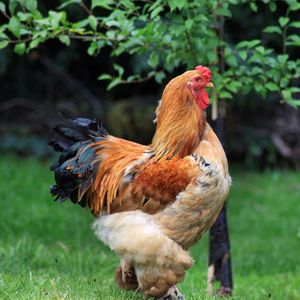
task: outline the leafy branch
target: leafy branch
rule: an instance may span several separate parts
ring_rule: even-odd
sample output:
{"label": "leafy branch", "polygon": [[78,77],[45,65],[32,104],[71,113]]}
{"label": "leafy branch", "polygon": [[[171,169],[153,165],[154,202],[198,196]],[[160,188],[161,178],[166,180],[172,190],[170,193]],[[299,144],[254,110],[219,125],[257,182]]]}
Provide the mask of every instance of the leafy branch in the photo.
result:
{"label": "leafy branch", "polygon": [[[279,18],[278,25],[267,26],[264,33],[281,35],[283,52],[278,54],[259,39],[244,41],[234,44],[216,32],[220,20],[225,20],[232,17],[232,7],[248,3],[251,9],[256,12],[258,8],[255,1],[237,0],[186,1],[172,0],[139,1],[131,0],[112,1],[108,0],[92,0],[89,6],[82,0],[66,0],[55,10],[51,10],[45,15],[40,11],[36,0],[9,0],[8,5],[0,1],[0,10],[7,22],[0,26],[0,49],[13,44],[15,52],[21,55],[27,53],[50,39],[57,39],[68,47],[73,40],[81,40],[87,44],[87,53],[96,57],[104,47],[111,48],[111,58],[114,63],[115,74],[102,74],[99,79],[109,81],[108,89],[120,84],[142,82],[153,78],[160,83],[169,72],[180,66],[191,68],[196,64],[210,65],[213,70],[216,89],[213,98],[230,99],[237,93],[248,93],[253,89],[262,96],[272,93],[280,93],[283,100],[294,106],[300,106],[299,100],[295,99],[294,95],[299,92],[299,88],[293,85],[300,73],[300,61],[290,59],[288,50],[300,46],[300,38],[298,34],[289,34],[290,30],[300,30],[300,22],[292,20],[291,13],[300,10],[300,4],[295,0],[286,0],[287,12]],[[135,74],[125,74],[123,67],[116,64],[116,59],[125,54],[136,57],[142,62]],[[70,6],[83,11],[86,17],[73,21],[69,21],[67,10]],[[272,12],[276,11],[277,5],[275,0],[265,0],[264,2]]]}

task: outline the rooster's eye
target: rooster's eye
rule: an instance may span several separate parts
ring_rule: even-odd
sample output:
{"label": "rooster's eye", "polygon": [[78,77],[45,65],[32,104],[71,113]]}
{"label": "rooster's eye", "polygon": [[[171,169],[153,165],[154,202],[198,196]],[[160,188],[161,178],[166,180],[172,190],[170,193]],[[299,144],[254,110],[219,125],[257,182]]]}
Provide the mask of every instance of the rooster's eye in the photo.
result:
{"label": "rooster's eye", "polygon": [[195,80],[196,82],[200,83],[201,82],[201,78],[200,77],[196,77]]}

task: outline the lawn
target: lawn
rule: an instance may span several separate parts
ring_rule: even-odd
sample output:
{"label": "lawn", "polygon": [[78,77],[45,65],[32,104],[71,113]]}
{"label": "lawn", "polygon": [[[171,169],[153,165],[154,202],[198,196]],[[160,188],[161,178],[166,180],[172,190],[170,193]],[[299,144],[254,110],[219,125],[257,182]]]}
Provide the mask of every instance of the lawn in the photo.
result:
{"label": "lawn", "polygon": [[[53,182],[48,163],[4,157],[0,161],[1,180],[0,185],[1,198],[0,203],[0,299],[134,299],[142,299],[142,295],[118,290],[115,286],[113,276],[118,257],[96,239],[90,228],[93,218],[88,212],[80,207],[67,202],[62,204],[54,203],[49,194],[49,187]],[[234,282],[235,286],[233,299],[300,299],[300,173],[288,171],[275,171],[262,174],[251,172],[233,172],[233,185],[229,200],[229,222],[232,247]],[[188,273],[180,288],[188,300],[197,299],[215,299],[206,295],[207,247],[207,236],[191,249],[196,264]]]}

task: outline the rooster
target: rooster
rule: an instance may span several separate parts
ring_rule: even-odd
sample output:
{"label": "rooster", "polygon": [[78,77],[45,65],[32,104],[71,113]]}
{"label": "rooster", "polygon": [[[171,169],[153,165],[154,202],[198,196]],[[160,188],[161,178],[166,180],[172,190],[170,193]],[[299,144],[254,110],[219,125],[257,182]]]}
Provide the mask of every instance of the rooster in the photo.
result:
{"label": "rooster", "polygon": [[50,143],[56,151],[62,152],[57,164],[52,167],[55,174],[56,185],[51,188],[52,193],[60,202],[68,199],[89,209],[96,217],[93,228],[97,237],[121,257],[121,262],[116,271],[116,281],[119,287],[126,289],[139,289],[144,295],[145,299],[152,297],[166,299],[183,299],[176,287],[177,283],[183,280],[186,272],[194,263],[188,251],[191,245],[195,244],[212,225],[217,217],[229,192],[231,182],[225,153],[217,137],[207,122],[205,111],[209,104],[209,97],[206,91],[206,87],[212,87],[210,69],[201,65],[171,80],[165,88],[156,110],[156,131],[150,145],[146,146],[110,135],[97,121],[79,118],[60,124],[54,128],[57,138]]}

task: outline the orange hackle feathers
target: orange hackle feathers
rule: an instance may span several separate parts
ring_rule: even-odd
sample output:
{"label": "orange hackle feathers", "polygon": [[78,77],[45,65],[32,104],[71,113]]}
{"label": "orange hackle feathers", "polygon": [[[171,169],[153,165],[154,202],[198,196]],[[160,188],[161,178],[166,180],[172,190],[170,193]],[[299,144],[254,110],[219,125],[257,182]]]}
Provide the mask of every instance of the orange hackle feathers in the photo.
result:
{"label": "orange hackle feathers", "polygon": [[206,124],[205,113],[199,108],[187,86],[187,82],[194,77],[200,74],[194,69],[193,71],[188,71],[170,81],[166,87],[163,93],[162,99],[159,104],[156,111],[157,116],[156,120],[157,126],[155,134],[152,141],[151,147],[155,153],[156,159],[167,159],[175,156],[182,157],[190,155],[199,143]]}

